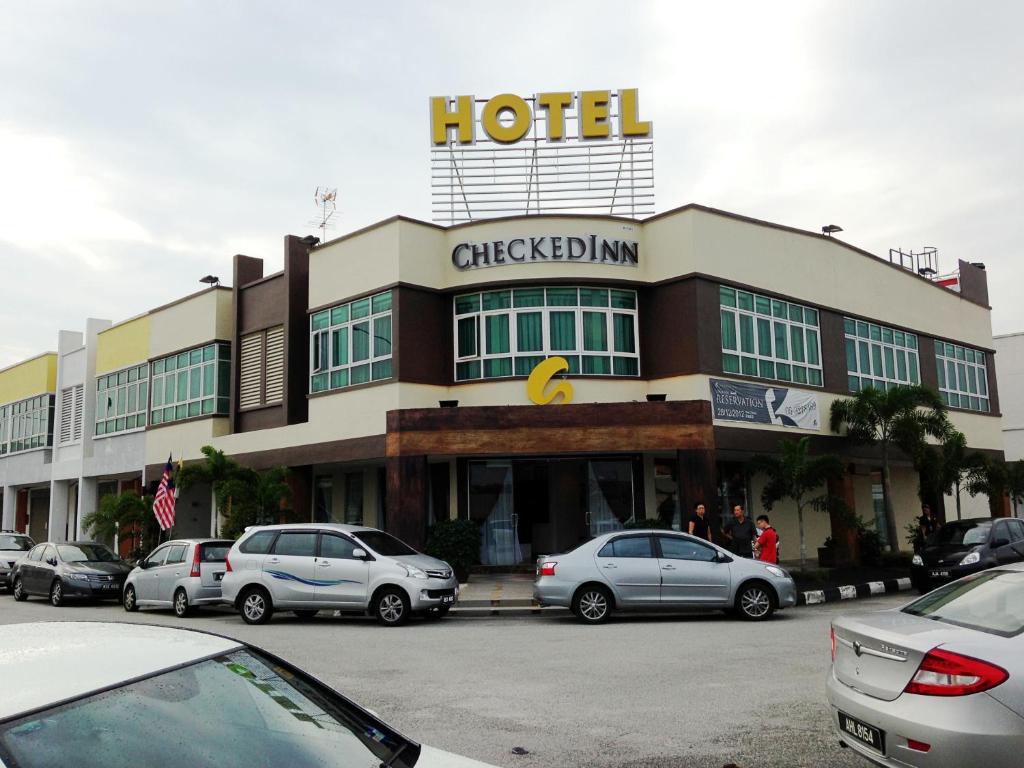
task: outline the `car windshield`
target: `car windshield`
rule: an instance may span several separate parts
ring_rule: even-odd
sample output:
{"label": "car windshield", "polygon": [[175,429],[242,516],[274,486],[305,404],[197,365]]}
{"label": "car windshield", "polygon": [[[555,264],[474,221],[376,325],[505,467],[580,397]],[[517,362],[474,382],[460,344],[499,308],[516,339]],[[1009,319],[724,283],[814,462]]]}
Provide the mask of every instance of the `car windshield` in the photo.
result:
{"label": "car windshield", "polygon": [[905,607],[902,612],[951,624],[1007,637],[1016,635],[1024,631],[1024,572],[1013,571],[990,570],[947,585],[934,591]]}
{"label": "car windshield", "polygon": [[398,539],[384,532],[374,530],[372,531],[356,531],[351,534],[377,553],[384,556],[393,556],[414,555],[418,553]]}
{"label": "car windshield", "polygon": [[57,549],[61,560],[66,563],[83,562],[118,562],[119,558],[109,549],[102,545],[90,544],[68,545],[58,545]]}
{"label": "car windshield", "polygon": [[69,764],[70,755],[76,768],[103,768],[124,764],[127,755],[133,765],[147,766],[171,763],[178,765],[215,765],[221,768],[344,766],[355,768],[376,768],[383,763],[408,768],[416,762],[420,748],[356,706],[253,651],[241,650],[148,678],[0,726],[0,763],[28,768]]}
{"label": "car windshield", "polygon": [[928,543],[933,546],[970,546],[984,543],[987,539],[992,525],[991,521],[960,521],[945,524],[929,536]]}
{"label": "car windshield", "polygon": [[28,551],[32,548],[33,544],[32,540],[24,536],[20,536],[0,534],[0,550],[7,551]]}

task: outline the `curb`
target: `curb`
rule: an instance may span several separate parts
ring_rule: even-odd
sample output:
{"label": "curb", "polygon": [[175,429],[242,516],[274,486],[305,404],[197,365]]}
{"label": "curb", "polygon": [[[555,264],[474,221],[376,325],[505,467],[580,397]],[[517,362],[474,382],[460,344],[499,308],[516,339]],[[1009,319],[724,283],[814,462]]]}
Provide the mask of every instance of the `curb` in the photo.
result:
{"label": "curb", "polygon": [[807,606],[875,596],[885,594],[902,592],[912,590],[910,578],[899,578],[822,589],[798,592],[797,599],[797,606]]}

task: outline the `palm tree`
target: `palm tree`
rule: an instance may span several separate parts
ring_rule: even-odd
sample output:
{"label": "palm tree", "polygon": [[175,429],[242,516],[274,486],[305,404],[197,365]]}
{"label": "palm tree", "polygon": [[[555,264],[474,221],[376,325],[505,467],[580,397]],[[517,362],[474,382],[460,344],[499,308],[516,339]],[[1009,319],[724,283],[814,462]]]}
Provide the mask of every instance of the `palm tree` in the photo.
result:
{"label": "palm tree", "polygon": [[232,495],[228,490],[232,482],[243,470],[242,466],[219,450],[208,445],[202,447],[201,451],[205,458],[204,462],[184,467],[178,473],[175,481],[178,488],[184,491],[195,485],[206,484],[210,485],[214,495],[218,517],[224,519],[230,514],[232,503]]}
{"label": "palm tree", "polygon": [[222,534],[232,538],[241,534],[247,526],[279,522],[283,518],[290,518],[290,511],[283,508],[284,503],[292,499],[292,490],[286,481],[289,471],[286,467],[280,467],[260,472],[241,466],[232,476],[223,483],[223,493],[234,501],[227,514]]}
{"label": "palm tree", "polygon": [[136,557],[154,547],[159,535],[152,509],[152,496],[140,496],[132,492],[125,492],[117,495],[107,495],[101,498],[98,510],[86,515],[82,521],[83,528],[92,537],[106,541],[112,541],[116,536],[129,542],[132,557]]}
{"label": "palm tree", "polygon": [[791,498],[796,505],[799,529],[800,567],[803,571],[806,566],[806,546],[804,522],[804,510],[810,508],[822,511],[827,510],[830,499],[827,490],[827,481],[839,478],[843,472],[842,462],[835,455],[808,456],[810,442],[808,436],[795,440],[783,438],[780,442],[781,456],[760,455],[754,456],[750,463],[751,473],[767,475],[767,482],[762,493],[762,504],[770,510],[774,503],[784,498]]}
{"label": "palm tree", "polygon": [[977,458],[970,470],[965,483],[966,490],[973,496],[982,493],[987,495],[991,504],[1008,495],[1015,510],[1024,499],[1024,460],[1008,462],[992,459],[977,453]]}
{"label": "palm tree", "polygon": [[838,399],[832,403],[830,414],[830,427],[834,433],[845,427],[846,435],[856,442],[880,446],[881,453],[884,507],[889,545],[894,552],[900,550],[892,498],[890,459],[893,449],[898,449],[912,456],[920,456],[928,436],[941,440],[952,431],[945,410],[945,406],[937,393],[927,387],[915,385],[911,386],[897,386],[884,391],[873,387],[863,389],[851,398]]}

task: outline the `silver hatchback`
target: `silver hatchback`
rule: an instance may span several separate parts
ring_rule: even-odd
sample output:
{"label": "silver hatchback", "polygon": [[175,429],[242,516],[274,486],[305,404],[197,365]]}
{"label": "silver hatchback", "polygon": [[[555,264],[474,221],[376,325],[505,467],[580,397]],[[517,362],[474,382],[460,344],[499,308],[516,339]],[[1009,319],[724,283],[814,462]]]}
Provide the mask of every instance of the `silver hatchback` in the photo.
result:
{"label": "silver hatchback", "polygon": [[142,607],[172,608],[178,617],[186,617],[196,606],[221,604],[221,583],[226,571],[226,556],[234,542],[230,540],[208,539],[180,539],[167,542],[159,546],[127,576],[121,602],[126,611],[133,612]]}
{"label": "silver hatchback", "polygon": [[787,572],[778,566],[738,557],[706,541],[684,534],[660,530],[631,530],[604,534],[582,544],[568,553],[538,559],[534,598],[539,604],[569,607],[582,622],[603,623],[614,609],[649,611],[703,609],[734,610],[748,621],[768,619],[776,609],[794,606],[796,602],[796,586]]}

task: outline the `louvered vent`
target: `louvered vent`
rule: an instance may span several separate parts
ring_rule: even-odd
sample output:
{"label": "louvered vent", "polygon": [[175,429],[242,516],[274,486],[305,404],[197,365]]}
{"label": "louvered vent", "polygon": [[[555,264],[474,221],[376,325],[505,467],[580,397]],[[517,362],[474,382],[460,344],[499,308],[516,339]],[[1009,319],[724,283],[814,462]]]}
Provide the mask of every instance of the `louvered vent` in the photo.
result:
{"label": "louvered vent", "polygon": [[84,385],[79,384],[74,387],[74,395],[72,425],[72,438],[75,442],[80,441],[82,437],[83,427],[84,392]]}
{"label": "louvered vent", "polygon": [[242,409],[256,407],[262,405],[263,336],[263,332],[247,335],[241,339],[239,404]]}
{"label": "louvered vent", "polygon": [[272,404],[279,403],[283,400],[284,378],[284,330],[282,326],[266,330],[266,373],[265,404]]}
{"label": "louvered vent", "polygon": [[74,408],[74,388],[70,387],[62,390],[61,395],[61,407],[60,422],[59,443],[64,444],[72,442],[72,416]]}

